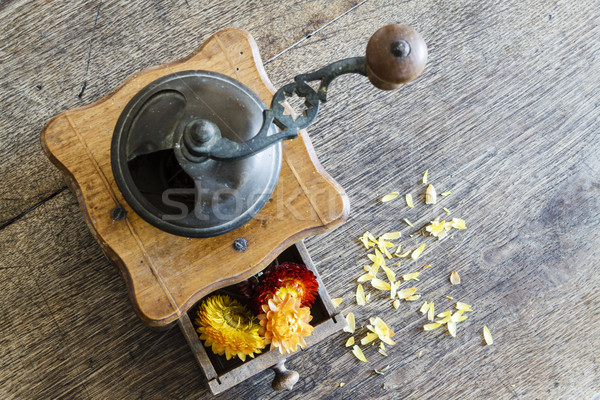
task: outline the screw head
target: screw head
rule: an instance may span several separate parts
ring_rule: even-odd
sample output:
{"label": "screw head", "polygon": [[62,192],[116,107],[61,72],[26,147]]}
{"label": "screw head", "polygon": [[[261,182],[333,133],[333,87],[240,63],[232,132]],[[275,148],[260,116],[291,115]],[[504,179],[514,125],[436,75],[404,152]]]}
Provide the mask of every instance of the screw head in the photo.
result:
{"label": "screw head", "polygon": [[122,206],[118,205],[118,206],[114,208],[111,212],[111,217],[115,220],[120,221],[118,220],[122,220],[126,217],[127,213],[127,212]]}
{"label": "screw head", "polygon": [[247,249],[248,243],[247,239],[243,238],[238,238],[233,242],[233,246],[235,250],[239,252],[243,252]]}
{"label": "screw head", "polygon": [[405,57],[409,55],[411,50],[410,46],[408,42],[404,40],[399,40],[391,43],[390,48],[391,53],[396,57],[398,58]]}

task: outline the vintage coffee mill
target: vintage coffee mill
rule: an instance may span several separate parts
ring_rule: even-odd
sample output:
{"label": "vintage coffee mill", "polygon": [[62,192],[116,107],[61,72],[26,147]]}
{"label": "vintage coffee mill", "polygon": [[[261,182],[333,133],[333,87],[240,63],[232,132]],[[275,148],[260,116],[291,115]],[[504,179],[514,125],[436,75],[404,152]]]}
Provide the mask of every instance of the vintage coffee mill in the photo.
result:
{"label": "vintage coffee mill", "polygon": [[[247,32],[228,28],[210,37],[199,49],[185,59],[139,72],[96,103],[60,114],[47,123],[41,135],[42,146],[53,163],[64,173],[71,188],[76,195],[88,226],[108,258],[118,266],[124,276],[134,310],[144,323],[156,329],[178,323],[203,371],[211,391],[216,394],[271,366],[276,372],[274,389],[292,388],[299,375],[283,366],[285,356],[276,351],[266,351],[244,362],[236,358],[228,360],[205,349],[192,322],[196,305],[208,294],[251,278],[277,259],[304,264],[315,273],[320,284],[318,299],[311,307],[313,334],[307,338],[307,348],[342,328],[346,321],[338,316],[301,239],[333,229],[345,221],[350,207],[343,189],[321,168],[305,129],[316,119],[320,103],[326,101],[328,85],[341,74],[356,73],[367,76],[374,86],[389,91],[418,76],[427,62],[427,48],[421,36],[407,25],[388,25],[378,30],[367,43],[366,56],[338,61],[313,73],[302,75],[275,92],[264,70],[256,44]],[[298,116],[285,101],[294,94],[304,99],[305,112]]]}

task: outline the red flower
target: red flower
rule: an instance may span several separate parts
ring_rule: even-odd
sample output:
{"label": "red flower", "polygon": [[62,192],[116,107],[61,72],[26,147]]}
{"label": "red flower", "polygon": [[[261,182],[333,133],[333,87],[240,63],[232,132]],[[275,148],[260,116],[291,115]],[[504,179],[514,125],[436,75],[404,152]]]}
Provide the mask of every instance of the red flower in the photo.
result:
{"label": "red flower", "polygon": [[313,303],[318,292],[318,284],[315,275],[303,265],[286,262],[271,268],[260,277],[254,292],[253,303],[257,313],[263,312],[262,307],[265,304],[276,295],[283,299],[287,293],[301,300],[301,307],[310,307]]}

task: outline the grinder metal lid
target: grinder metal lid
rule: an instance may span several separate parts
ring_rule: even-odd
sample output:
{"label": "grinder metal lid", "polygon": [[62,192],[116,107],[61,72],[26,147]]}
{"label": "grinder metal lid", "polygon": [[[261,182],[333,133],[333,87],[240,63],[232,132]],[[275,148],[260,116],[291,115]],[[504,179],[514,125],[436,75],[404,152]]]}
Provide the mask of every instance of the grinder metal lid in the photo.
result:
{"label": "grinder metal lid", "polygon": [[[190,237],[211,237],[234,230],[251,220],[264,206],[273,192],[280,173],[282,158],[281,143],[277,143],[244,159],[235,161],[220,161],[194,155],[193,147],[218,135],[240,144],[246,142],[259,132],[263,123],[263,111],[268,108],[257,96],[242,84],[224,75],[205,71],[184,71],[160,78],[144,88],[127,104],[116,125],[111,146],[111,163],[117,185],[130,207],[146,221],[162,230],[178,235]],[[272,123],[267,135],[275,134],[278,130]]]}

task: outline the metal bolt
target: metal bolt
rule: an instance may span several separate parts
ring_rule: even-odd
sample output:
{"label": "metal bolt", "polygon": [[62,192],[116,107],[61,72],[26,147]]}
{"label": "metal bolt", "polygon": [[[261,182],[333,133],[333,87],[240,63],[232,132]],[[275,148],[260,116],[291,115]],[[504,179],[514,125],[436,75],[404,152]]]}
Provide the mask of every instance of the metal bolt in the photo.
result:
{"label": "metal bolt", "polygon": [[411,50],[409,43],[404,40],[398,40],[400,41],[395,41],[391,44],[390,49],[391,53],[396,57],[398,58],[405,57],[409,55]]}
{"label": "metal bolt", "polygon": [[243,238],[238,238],[233,242],[233,246],[235,250],[239,252],[243,252],[247,249],[248,243],[247,239]]}
{"label": "metal bolt", "polygon": [[127,213],[127,211],[120,205],[116,207],[111,211],[111,217],[115,220],[120,221],[118,220],[122,220],[126,217]]}

